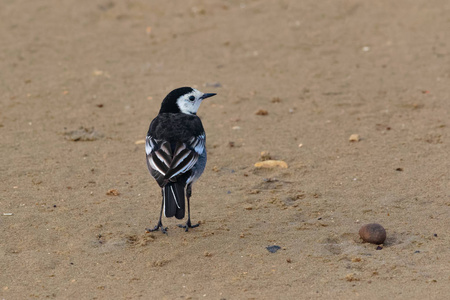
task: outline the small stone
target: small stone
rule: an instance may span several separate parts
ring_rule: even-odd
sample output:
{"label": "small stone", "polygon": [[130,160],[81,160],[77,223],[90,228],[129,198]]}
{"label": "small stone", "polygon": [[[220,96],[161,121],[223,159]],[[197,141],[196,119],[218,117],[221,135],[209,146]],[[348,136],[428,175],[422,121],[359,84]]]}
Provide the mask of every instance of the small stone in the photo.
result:
{"label": "small stone", "polygon": [[362,226],[359,231],[359,234],[361,238],[364,242],[366,242],[374,244],[383,244],[386,238],[386,232],[384,228],[380,224],[374,223],[370,223],[372,224],[367,224]]}
{"label": "small stone", "polygon": [[111,196],[116,196],[120,195],[120,192],[116,189],[111,189],[107,191],[106,195]]}
{"label": "small stone", "polygon": [[357,134],[353,134],[349,137],[349,141],[352,142],[359,142],[360,140],[360,136]]}
{"label": "small stone", "polygon": [[266,249],[271,253],[276,253],[279,249],[280,251],[281,247],[276,245],[271,245],[273,246],[267,246]]}
{"label": "small stone", "polygon": [[268,115],[268,111],[263,109],[260,109],[254,114],[263,116]]}
{"label": "small stone", "polygon": [[282,100],[278,97],[273,97],[275,98],[272,98],[271,102],[274,103],[280,103],[281,101]]}
{"label": "small stone", "polygon": [[218,88],[222,87],[222,84],[219,82],[208,82],[203,85],[206,87],[211,87]]}
{"label": "small stone", "polygon": [[267,161],[258,162],[253,165],[257,168],[274,168],[278,167],[283,168],[288,168],[288,166],[286,162],[279,160],[265,160]]}

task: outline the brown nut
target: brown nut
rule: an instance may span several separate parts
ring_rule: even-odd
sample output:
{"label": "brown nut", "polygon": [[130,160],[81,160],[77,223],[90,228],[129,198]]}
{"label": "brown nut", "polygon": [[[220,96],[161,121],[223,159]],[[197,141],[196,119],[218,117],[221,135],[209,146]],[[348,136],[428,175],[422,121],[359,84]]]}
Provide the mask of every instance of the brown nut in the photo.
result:
{"label": "brown nut", "polygon": [[359,234],[362,240],[365,242],[376,244],[383,244],[386,238],[386,232],[382,225],[375,223],[370,223],[372,224],[367,224],[362,226],[359,231]]}

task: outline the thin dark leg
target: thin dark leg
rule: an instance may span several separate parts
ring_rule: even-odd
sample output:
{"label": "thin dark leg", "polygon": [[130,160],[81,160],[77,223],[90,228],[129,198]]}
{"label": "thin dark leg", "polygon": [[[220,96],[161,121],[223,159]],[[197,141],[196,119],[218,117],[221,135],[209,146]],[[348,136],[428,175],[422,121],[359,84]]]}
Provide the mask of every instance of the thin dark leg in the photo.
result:
{"label": "thin dark leg", "polygon": [[164,202],[164,198],[163,196],[161,208],[159,221],[157,225],[152,229],[150,229],[146,228],[146,231],[149,232],[157,231],[159,229],[165,234],[167,234],[167,227],[164,227],[162,224],[162,214]]}
{"label": "thin dark leg", "polygon": [[189,184],[186,189],[186,193],[188,208],[188,219],[185,225],[180,224],[178,225],[180,228],[184,228],[186,232],[187,232],[189,228],[194,228],[199,226],[200,225],[199,223],[197,224],[192,225],[191,223],[190,216],[190,199],[192,192],[192,186],[193,185]]}

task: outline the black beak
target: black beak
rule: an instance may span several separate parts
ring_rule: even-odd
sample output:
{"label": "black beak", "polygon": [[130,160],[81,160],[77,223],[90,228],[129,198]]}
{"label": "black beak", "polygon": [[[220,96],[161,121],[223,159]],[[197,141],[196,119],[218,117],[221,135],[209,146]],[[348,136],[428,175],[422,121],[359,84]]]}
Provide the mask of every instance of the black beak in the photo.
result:
{"label": "black beak", "polygon": [[216,93],[206,93],[202,95],[201,98],[202,100],[216,95]]}

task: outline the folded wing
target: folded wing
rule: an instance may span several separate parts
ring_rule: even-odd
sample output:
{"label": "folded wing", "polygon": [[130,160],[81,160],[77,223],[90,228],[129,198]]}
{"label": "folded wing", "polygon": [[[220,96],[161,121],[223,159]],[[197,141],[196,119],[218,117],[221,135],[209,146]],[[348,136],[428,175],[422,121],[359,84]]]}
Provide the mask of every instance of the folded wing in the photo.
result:
{"label": "folded wing", "polygon": [[167,141],[155,139],[151,136],[147,136],[145,147],[146,146],[147,162],[150,172],[162,188],[169,182],[176,182],[178,177],[190,171],[198,160],[200,155],[204,152],[205,144],[205,135],[202,134],[198,136],[192,137],[186,142],[178,142],[173,149],[170,143]]}

